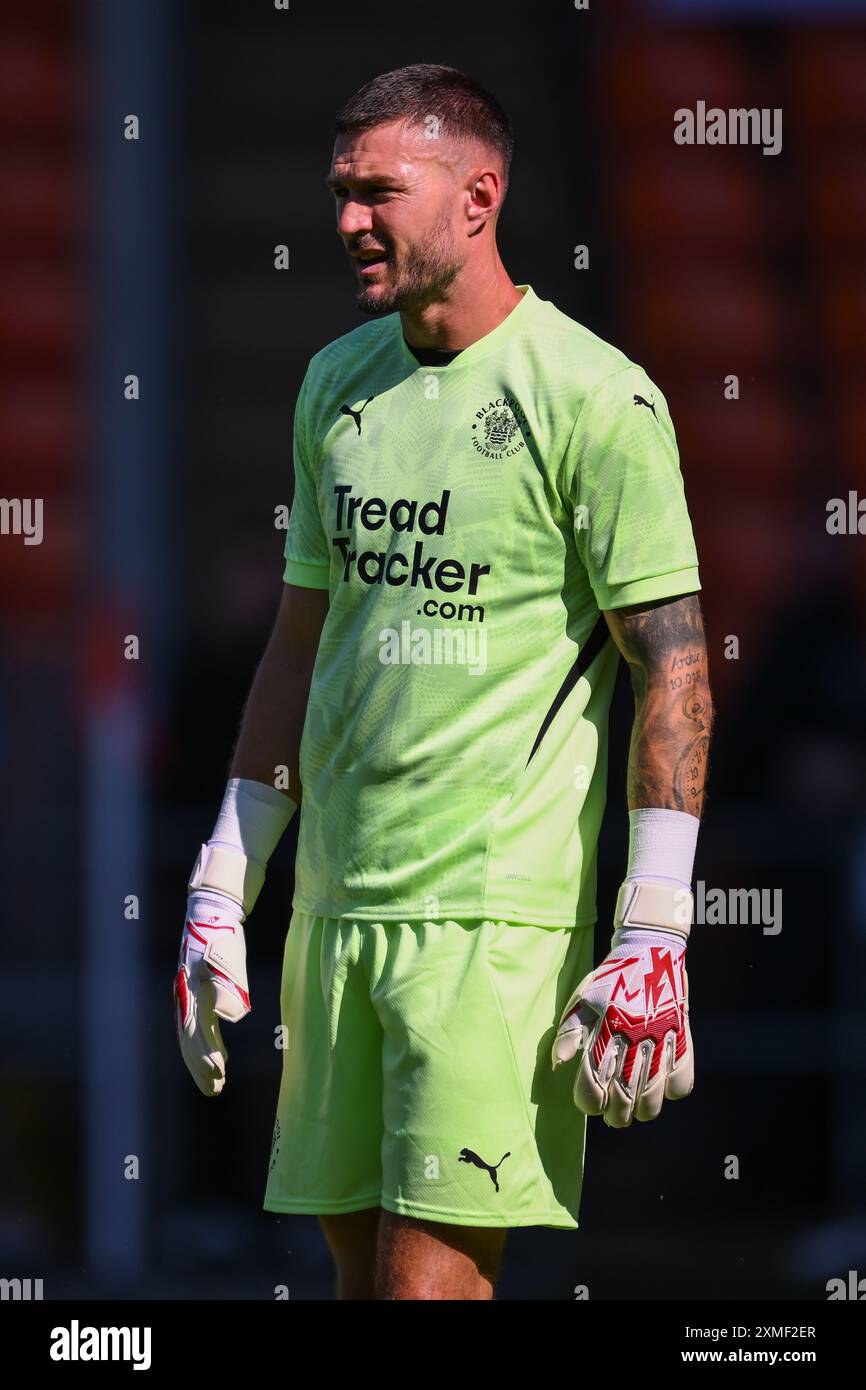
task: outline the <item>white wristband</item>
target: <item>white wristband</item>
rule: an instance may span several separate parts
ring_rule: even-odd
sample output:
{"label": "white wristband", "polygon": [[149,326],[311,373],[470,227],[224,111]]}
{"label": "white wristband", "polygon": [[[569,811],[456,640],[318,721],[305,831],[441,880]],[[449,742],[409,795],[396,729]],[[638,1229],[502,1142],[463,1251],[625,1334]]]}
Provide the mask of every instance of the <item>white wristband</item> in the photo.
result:
{"label": "white wristband", "polygon": [[232,778],[228,781],[224,798],[210,842],[233,847],[265,867],[297,808],[297,803],[284,793],[267,784],[249,779]]}
{"label": "white wristband", "polygon": [[629,812],[629,853],[626,880],[648,879],[666,881],[688,888],[691,884],[700,819],[687,813],[663,808],[640,808]]}
{"label": "white wristband", "polygon": [[267,863],[297,807],[297,803],[271,786],[249,779],[229,779],[213,834],[207,845],[203,845],[195,864],[188,885],[190,892],[213,891],[225,894],[240,904],[245,915],[251,911],[263,885]]}

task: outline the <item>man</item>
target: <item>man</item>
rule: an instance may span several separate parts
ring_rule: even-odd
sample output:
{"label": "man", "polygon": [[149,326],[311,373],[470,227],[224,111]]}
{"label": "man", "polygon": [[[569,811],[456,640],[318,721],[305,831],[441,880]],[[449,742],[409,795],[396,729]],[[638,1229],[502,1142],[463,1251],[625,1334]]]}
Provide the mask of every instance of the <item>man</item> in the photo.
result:
{"label": "man", "polygon": [[[179,1038],[187,1064],[206,1095],[223,1089],[226,1056],[217,1019],[240,1019],[249,1010],[242,931],[276,842],[302,799],[292,920],[285,947],[281,1005],[286,1047],[265,1201],[267,1211],[316,1213],[335,1258],[339,1298],[490,1299],[508,1227],[537,1224],[574,1230],[578,1223],[587,1113],[620,1127],[651,1118],[694,1084],[684,955],[691,919],[691,879],[712,718],[696,558],[667,402],[642,369],[525,286],[513,284],[497,252],[496,225],[508,182],[512,143],[509,121],[495,99],[459,70],[421,63],[373,79],[339,113],[330,177],[339,234],[352,263],[364,324],[313,356],[297,399],[294,436],[295,493],[285,546],[284,596],[244,714],[221,815],[195,866],[176,986]],[[620,653],[630,665],[636,701],[628,786],[630,849],[610,953],[593,971],[597,839],[605,800],[607,714]]]}

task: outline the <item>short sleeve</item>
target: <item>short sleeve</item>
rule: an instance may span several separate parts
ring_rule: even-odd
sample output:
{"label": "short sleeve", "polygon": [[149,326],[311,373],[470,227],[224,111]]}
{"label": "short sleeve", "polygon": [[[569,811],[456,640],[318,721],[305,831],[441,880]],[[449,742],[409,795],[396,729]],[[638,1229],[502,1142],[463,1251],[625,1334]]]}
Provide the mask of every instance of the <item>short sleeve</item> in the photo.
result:
{"label": "short sleeve", "polygon": [[294,496],[288,524],[284,550],[285,565],[282,578],[287,583],[302,587],[327,589],[329,585],[330,563],[330,549],[320,514],[316,484],[311,464],[311,455],[306,412],[309,387],[309,374],[304,379],[296,402],[293,430]]}
{"label": "short sleeve", "polygon": [[600,610],[606,610],[700,590],[697,555],[685,496],[674,429],[664,396],[641,368],[631,365],[606,378],[588,394],[574,424],[562,464],[561,487],[573,510],[575,543]]}

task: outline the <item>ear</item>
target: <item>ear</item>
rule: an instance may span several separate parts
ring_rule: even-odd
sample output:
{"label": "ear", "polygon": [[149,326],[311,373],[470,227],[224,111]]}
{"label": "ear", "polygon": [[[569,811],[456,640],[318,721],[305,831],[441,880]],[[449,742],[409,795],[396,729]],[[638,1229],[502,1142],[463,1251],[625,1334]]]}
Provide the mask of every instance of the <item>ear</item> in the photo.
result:
{"label": "ear", "polygon": [[467,187],[468,196],[466,213],[470,231],[473,235],[482,229],[483,225],[496,215],[501,205],[503,194],[502,182],[496,170],[487,165],[472,171]]}

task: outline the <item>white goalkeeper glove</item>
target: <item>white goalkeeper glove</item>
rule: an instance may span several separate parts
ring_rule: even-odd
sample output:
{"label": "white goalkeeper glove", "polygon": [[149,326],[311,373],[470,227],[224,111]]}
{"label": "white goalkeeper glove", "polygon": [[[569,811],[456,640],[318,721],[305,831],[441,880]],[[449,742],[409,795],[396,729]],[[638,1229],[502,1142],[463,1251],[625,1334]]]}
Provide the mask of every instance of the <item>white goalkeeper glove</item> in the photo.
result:
{"label": "white goalkeeper glove", "polygon": [[602,1114],[607,1125],[618,1128],[657,1118],[665,1098],[673,1100],[689,1096],[694,1084],[694,1057],[688,1014],[688,983],[684,953],[692,919],[693,900],[690,890],[667,883],[625,880],[619,891],[611,948],[603,961],[583,979],[565,1007],[552,1048],[553,1068],[580,1056],[574,1088],[574,1103],[588,1115]]}
{"label": "white goalkeeper glove", "polygon": [[251,1009],[246,967],[246,952],[243,926],[263,886],[267,862],[298,804],[271,786],[248,779],[230,779],[212,840],[202,847],[190,878],[187,911],[173,987],[176,1033],[183,1060],[203,1095],[218,1096],[225,1085],[227,1054],[218,1021],[239,1022]]}
{"label": "white goalkeeper glove", "polygon": [[240,1021],[251,1009],[246,967],[246,952],[243,925],[245,915],[239,903],[226,895],[212,891],[194,891],[189,894],[186,917],[174,986],[177,1037],[184,1062],[200,1090],[207,1096],[217,1095],[223,1090],[228,1054],[221,1036],[219,1018],[234,1022]]}

